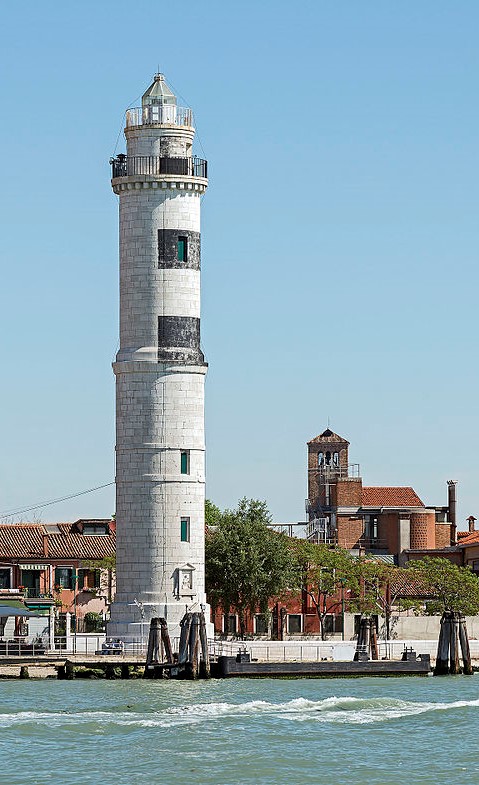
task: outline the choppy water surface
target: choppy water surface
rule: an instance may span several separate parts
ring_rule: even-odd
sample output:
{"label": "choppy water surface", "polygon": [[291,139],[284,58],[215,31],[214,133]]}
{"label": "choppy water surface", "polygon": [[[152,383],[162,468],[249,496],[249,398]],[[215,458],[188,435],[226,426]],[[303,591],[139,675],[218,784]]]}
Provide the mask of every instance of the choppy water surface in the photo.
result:
{"label": "choppy water surface", "polygon": [[479,784],[479,755],[474,744],[479,721],[479,676],[468,677],[331,680],[236,680],[193,683],[137,681],[89,682],[26,681],[0,682],[0,784],[17,785],[137,785],[156,782],[168,785],[305,785],[321,783],[336,785],[422,785]]}

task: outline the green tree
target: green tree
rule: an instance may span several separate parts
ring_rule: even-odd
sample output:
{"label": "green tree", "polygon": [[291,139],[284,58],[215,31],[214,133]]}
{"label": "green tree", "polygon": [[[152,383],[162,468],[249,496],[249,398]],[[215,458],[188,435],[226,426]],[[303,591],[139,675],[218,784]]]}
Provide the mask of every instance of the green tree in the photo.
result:
{"label": "green tree", "polygon": [[225,510],[215,522],[215,528],[207,532],[205,552],[206,560],[206,589],[209,601],[214,609],[221,606],[225,612],[233,609],[238,613],[241,636],[245,635],[246,613],[267,613],[269,599],[280,595],[291,585],[294,562],[287,537],[268,528],[271,518],[265,502],[243,498],[235,510]]}
{"label": "green tree", "polygon": [[222,514],[220,509],[212,502],[208,498],[205,501],[205,523],[206,527],[216,526],[220,519]]}
{"label": "green tree", "polygon": [[409,562],[407,570],[427,588],[427,593],[433,598],[428,604],[428,612],[440,614],[446,612],[461,613],[465,615],[475,615],[479,613],[479,580],[469,567],[460,567],[443,558],[426,558]]}
{"label": "green tree", "polygon": [[374,559],[360,558],[355,563],[357,578],[356,582],[359,588],[358,596],[353,600],[352,606],[363,614],[379,614],[384,617],[385,625],[385,636],[388,641],[391,637],[391,624],[394,610],[400,603],[403,610],[410,609],[418,610],[421,602],[416,598],[409,596],[413,582],[417,585],[417,581],[412,581],[411,573],[405,568],[396,567]]}
{"label": "green tree", "polygon": [[340,548],[331,548],[322,544],[316,544],[303,540],[298,539],[293,542],[292,546],[297,562],[297,574],[300,582],[295,584],[308,595],[316,611],[319,620],[321,639],[326,641],[325,619],[327,614],[333,613],[340,608],[344,608],[344,593],[347,586],[355,596],[358,592],[358,583],[354,560],[347,550]]}

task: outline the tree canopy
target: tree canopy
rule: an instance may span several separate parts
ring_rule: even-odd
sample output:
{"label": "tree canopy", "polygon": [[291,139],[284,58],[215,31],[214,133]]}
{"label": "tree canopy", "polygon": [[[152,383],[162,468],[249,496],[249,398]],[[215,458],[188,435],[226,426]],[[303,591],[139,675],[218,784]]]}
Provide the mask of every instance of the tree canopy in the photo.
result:
{"label": "tree canopy", "polygon": [[326,545],[312,543],[306,540],[299,539],[292,542],[292,546],[299,569],[297,574],[301,577],[299,587],[307,594],[316,611],[319,620],[321,637],[324,641],[326,636],[325,623],[326,614],[332,613],[340,607],[344,607],[345,597],[345,592],[357,594],[359,587],[355,561],[346,549],[338,548],[331,548]]}
{"label": "tree canopy", "polygon": [[476,575],[467,567],[459,567],[446,559],[426,557],[426,558],[409,562],[406,568],[418,578],[423,586],[427,587],[428,593],[433,598],[427,605],[429,613],[442,613],[447,611],[461,613],[468,615],[475,615],[479,613],[479,581]]}
{"label": "tree canopy", "polygon": [[225,612],[232,608],[238,613],[241,635],[245,634],[245,613],[267,613],[269,600],[280,595],[291,586],[294,563],[288,538],[268,527],[271,518],[265,502],[243,498],[235,510],[226,510],[215,517],[214,529],[207,531],[205,548],[206,564],[206,589],[209,601],[214,608],[221,606]]}

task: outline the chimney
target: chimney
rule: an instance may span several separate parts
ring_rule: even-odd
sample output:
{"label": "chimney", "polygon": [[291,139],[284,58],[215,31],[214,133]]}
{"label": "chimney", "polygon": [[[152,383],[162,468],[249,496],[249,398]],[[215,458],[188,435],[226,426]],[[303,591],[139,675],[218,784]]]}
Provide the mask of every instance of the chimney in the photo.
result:
{"label": "chimney", "polygon": [[48,534],[44,533],[42,534],[43,550],[43,555],[48,558]]}
{"label": "chimney", "polygon": [[471,533],[475,531],[475,522],[476,518],[472,515],[468,517],[468,525],[469,533]]}
{"label": "chimney", "polygon": [[448,518],[451,524],[451,545],[456,545],[456,488],[457,482],[452,480],[447,481],[448,491]]}

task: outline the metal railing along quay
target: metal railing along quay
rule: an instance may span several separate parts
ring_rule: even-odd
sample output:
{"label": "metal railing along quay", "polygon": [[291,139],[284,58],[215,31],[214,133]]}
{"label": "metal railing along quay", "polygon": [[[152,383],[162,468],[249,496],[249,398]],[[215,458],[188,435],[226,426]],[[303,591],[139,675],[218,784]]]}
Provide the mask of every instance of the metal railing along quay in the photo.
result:
{"label": "metal railing along quay", "polygon": [[179,157],[145,156],[133,156],[119,155],[115,158],[110,159],[112,170],[112,179],[140,175],[160,176],[163,175],[173,175],[204,178],[207,178],[207,161],[196,156],[183,158]]}

